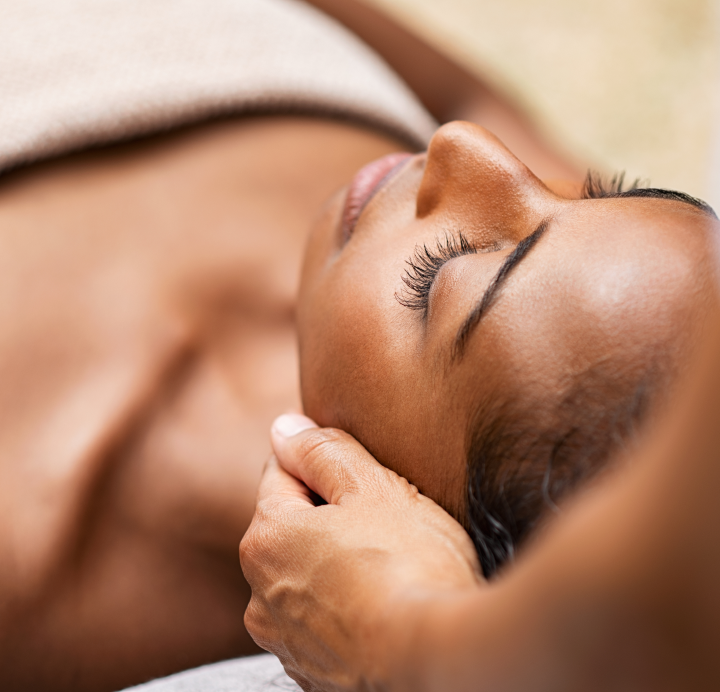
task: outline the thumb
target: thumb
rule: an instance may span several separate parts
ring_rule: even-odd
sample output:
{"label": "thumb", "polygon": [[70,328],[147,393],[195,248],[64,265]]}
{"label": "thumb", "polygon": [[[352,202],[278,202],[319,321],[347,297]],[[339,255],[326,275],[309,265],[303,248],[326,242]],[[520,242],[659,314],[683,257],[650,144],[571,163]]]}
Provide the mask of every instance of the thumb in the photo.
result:
{"label": "thumb", "polygon": [[283,469],[300,480],[329,504],[340,504],[352,496],[360,494],[364,488],[374,486],[377,491],[377,481],[388,483],[387,471],[351,436],[339,430],[331,428],[320,428],[309,418],[296,414],[285,414],[276,419],[271,428],[271,440],[274,452]]}

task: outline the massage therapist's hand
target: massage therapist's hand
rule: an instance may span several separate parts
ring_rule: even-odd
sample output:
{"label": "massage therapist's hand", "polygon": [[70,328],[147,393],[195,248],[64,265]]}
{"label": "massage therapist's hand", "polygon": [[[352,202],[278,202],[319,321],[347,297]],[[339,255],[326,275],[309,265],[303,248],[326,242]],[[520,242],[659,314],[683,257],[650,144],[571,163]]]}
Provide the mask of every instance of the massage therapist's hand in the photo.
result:
{"label": "massage therapist's hand", "polygon": [[[291,415],[278,418],[271,431],[275,456],[268,463],[260,487],[255,517],[240,546],[242,567],[253,593],[245,618],[246,627],[257,643],[278,656],[288,672],[306,690],[343,690],[366,689],[390,683],[422,625],[423,604],[435,603],[479,587],[479,571],[473,546],[461,526],[435,503],[423,496],[405,480],[379,464],[355,439],[335,429],[319,429],[304,416]],[[317,507],[317,495],[328,503]]]}

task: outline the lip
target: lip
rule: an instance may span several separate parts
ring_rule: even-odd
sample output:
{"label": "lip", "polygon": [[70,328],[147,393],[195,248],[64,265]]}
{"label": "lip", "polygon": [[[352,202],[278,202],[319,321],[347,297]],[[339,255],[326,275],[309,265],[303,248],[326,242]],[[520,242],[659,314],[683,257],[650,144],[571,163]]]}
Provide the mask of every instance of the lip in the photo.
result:
{"label": "lip", "polygon": [[363,210],[374,196],[412,155],[408,153],[395,153],[383,157],[364,166],[355,176],[348,190],[346,197],[342,215],[342,232],[345,242],[349,239]]}

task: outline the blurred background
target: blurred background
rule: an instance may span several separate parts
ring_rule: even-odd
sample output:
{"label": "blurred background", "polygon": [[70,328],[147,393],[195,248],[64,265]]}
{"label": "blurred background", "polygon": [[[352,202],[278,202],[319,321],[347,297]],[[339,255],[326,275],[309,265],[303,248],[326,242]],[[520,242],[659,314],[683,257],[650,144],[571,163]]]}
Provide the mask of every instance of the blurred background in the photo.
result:
{"label": "blurred background", "polygon": [[602,171],[626,170],[630,178],[640,177],[656,186],[678,189],[702,197],[720,210],[720,1],[714,0],[475,0],[365,0],[381,8],[471,70],[475,70],[498,85],[530,114],[549,139],[571,154],[582,165],[590,165]]}

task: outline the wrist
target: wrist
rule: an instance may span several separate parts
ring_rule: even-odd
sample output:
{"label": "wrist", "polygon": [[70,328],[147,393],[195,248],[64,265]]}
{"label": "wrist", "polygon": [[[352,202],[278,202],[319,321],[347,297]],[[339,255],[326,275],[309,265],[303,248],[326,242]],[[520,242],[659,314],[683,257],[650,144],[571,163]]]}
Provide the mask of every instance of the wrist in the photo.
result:
{"label": "wrist", "polygon": [[470,602],[476,599],[480,589],[476,587],[452,591],[439,591],[405,594],[386,609],[374,649],[374,688],[394,692],[435,692],[446,689],[449,681],[447,664],[461,647],[460,637],[464,628],[462,620]]}

